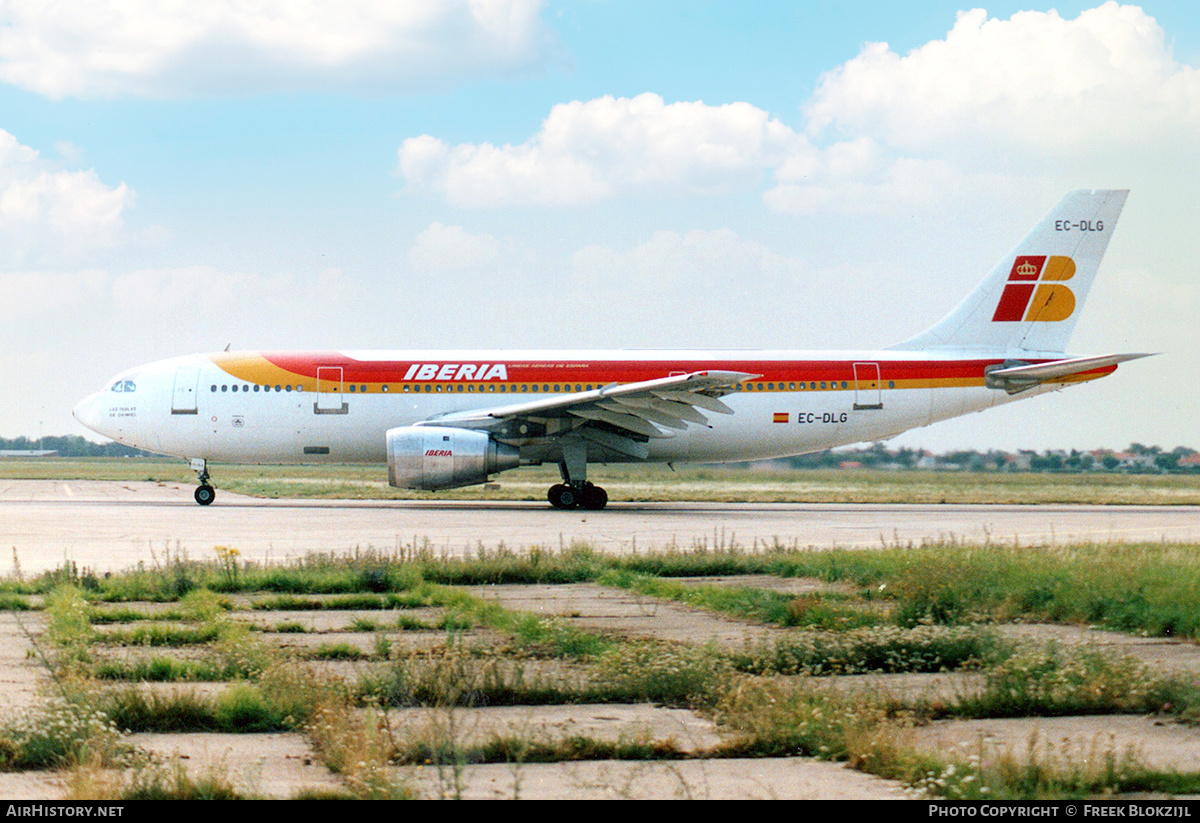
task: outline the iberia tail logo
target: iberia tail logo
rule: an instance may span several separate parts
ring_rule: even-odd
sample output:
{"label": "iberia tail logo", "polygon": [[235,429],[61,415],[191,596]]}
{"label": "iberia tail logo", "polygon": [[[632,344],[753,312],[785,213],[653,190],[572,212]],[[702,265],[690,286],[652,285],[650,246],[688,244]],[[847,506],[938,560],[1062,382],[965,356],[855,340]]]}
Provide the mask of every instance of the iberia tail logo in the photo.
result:
{"label": "iberia tail logo", "polygon": [[1017,256],[993,317],[993,321],[1061,321],[1071,316],[1075,306],[1075,294],[1062,281],[1069,280],[1077,270],[1073,260],[1065,256]]}

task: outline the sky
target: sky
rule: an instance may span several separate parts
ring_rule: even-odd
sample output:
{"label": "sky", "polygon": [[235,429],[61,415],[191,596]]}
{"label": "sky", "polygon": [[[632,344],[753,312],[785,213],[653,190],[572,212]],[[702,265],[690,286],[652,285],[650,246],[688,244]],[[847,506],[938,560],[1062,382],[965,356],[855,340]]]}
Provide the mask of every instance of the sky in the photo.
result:
{"label": "sky", "polygon": [[1070,345],[1072,353],[1160,352],[1101,381],[907,433],[890,445],[946,450],[1200,445],[1194,397],[1200,378],[1200,285],[1195,270],[1200,244],[1200,17],[1189,2],[992,4],[986,11],[952,3],[632,2],[625,0],[207,0],[202,4],[154,0],[0,0],[0,436],[89,433],[70,417],[72,405],[124,368],[172,356],[225,349],[548,348],[882,348],[912,336],[947,313],[1064,193],[1075,188],[1128,188],[1132,192]]}

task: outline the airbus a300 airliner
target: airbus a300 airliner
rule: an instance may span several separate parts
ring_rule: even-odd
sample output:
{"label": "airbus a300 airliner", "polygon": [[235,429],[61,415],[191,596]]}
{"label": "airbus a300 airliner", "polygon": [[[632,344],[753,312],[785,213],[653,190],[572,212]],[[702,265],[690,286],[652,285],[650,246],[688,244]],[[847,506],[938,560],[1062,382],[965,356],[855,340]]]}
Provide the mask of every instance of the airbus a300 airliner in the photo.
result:
{"label": "airbus a300 airliner", "polygon": [[173,358],[125,371],[74,408],[76,419],[102,435],[144,450],[189,459],[200,480],[194,498],[202,506],[214,502],[209,464],[386,463],[391,486],[434,491],[484,483],[494,474],[526,465],[557,464],[563,481],[549,488],[548,501],[557,508],[603,509],[607,492],[587,480],[589,463],[746,461],[797,455],[852,443],[885,439],[909,429],[1106,376],[1141,353],[1072,357],[1065,349],[1127,196],[1123,189],[1070,192],[942,321],[903,343],[877,351],[427,351],[226,352]]}

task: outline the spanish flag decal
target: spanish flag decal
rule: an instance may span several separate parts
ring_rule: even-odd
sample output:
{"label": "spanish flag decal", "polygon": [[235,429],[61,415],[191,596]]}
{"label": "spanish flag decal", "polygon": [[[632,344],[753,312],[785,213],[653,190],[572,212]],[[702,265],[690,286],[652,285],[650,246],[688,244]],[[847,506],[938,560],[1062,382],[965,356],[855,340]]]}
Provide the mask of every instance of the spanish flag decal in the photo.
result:
{"label": "spanish flag decal", "polygon": [[773,423],[789,423],[789,414],[786,412],[777,412],[773,414]]}

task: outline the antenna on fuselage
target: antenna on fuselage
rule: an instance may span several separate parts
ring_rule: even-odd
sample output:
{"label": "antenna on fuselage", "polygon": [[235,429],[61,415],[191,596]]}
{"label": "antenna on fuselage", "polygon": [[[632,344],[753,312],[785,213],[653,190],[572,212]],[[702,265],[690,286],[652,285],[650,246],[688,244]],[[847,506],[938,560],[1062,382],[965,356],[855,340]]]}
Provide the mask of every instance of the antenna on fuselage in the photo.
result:
{"label": "antenna on fuselage", "polygon": [[230,343],[225,347],[224,352],[229,352],[231,349],[231,343]]}

